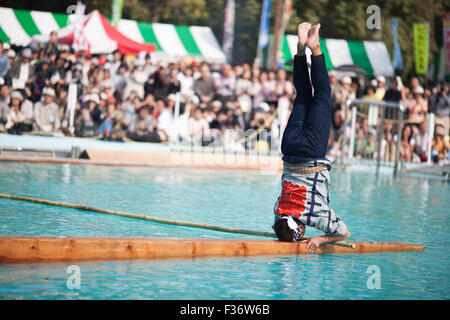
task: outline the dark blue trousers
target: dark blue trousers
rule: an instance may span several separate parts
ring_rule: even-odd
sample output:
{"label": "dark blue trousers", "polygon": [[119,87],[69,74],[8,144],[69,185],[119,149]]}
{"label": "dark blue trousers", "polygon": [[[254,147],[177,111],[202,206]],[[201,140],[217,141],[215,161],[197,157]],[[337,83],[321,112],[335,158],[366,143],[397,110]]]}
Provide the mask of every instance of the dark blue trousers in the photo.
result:
{"label": "dark blue trousers", "polygon": [[[309,77],[306,56],[295,56],[294,63],[293,81],[297,94],[292,111],[283,135],[281,148],[284,162],[297,164],[319,159],[324,159],[326,154],[331,124],[331,89],[325,62],[324,54],[317,56],[311,56],[311,82]],[[312,88],[314,88],[314,95],[312,95]]]}

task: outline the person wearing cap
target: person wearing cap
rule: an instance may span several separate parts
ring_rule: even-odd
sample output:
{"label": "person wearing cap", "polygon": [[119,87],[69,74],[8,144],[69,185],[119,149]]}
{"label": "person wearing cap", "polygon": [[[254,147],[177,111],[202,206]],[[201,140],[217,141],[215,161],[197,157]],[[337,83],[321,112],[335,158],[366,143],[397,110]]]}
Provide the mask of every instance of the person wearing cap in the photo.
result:
{"label": "person wearing cap", "polygon": [[9,59],[7,55],[3,50],[3,48],[4,44],[0,42],[0,77],[4,78],[6,75],[8,71],[10,66],[9,61]]}
{"label": "person wearing cap", "polygon": [[32,83],[35,73],[35,68],[31,61],[32,53],[30,48],[26,48],[21,51],[21,58],[17,60],[12,64],[10,69],[8,72],[7,76],[10,80],[12,84],[13,89],[24,89],[26,84]]}
{"label": "person wearing cap", "polygon": [[55,132],[60,129],[61,124],[60,121],[60,115],[59,106],[54,102],[55,94],[54,88],[47,87],[43,89],[42,100],[35,103],[34,110],[35,121],[36,129],[43,132],[47,133],[51,133]]}
{"label": "person wearing cap", "polygon": [[[320,50],[319,33],[320,24],[313,26],[308,23],[301,23],[298,28],[298,51],[294,59],[293,79],[297,94],[294,103],[293,108],[283,135],[281,149],[283,156],[284,168],[282,178],[282,191],[274,206],[275,222],[273,227],[279,240],[293,242],[298,241],[307,242],[306,253],[313,253],[321,244],[346,239],[350,234],[345,224],[334,212],[329,206],[330,202],[330,178],[331,162],[325,157],[330,133],[331,119],[331,89],[324,56]],[[306,226],[313,227],[325,233],[325,235],[307,239],[303,239]],[[309,75],[305,50],[307,45],[312,51],[311,62],[311,81]],[[314,95],[311,94],[314,87]]]}
{"label": "person wearing cap", "polygon": [[25,119],[24,115],[20,112],[21,104],[23,100],[22,94],[18,91],[13,91],[11,94],[10,111],[7,117],[7,122],[5,125],[6,130],[11,134],[22,134],[25,128]]}

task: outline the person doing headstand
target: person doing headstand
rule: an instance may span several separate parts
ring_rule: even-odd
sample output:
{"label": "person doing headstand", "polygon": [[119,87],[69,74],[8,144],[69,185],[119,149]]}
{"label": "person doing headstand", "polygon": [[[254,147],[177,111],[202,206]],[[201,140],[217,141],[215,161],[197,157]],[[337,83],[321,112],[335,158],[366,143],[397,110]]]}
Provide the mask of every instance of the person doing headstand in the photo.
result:
{"label": "person doing headstand", "polygon": [[[350,234],[345,224],[334,212],[329,206],[330,200],[330,177],[331,163],[326,157],[327,145],[330,132],[331,120],[331,89],[324,56],[321,51],[319,39],[320,24],[313,26],[305,22],[298,25],[298,52],[294,59],[294,66],[293,81],[297,94],[292,111],[283,135],[281,149],[283,156],[284,167],[282,177],[282,191],[274,206],[275,220],[273,228],[279,240],[292,242],[297,241],[307,242],[306,253],[312,253],[323,243],[338,241],[348,238]],[[310,226],[323,231],[325,235],[302,240],[305,233],[305,226]],[[312,50],[311,62],[311,82],[309,75],[305,50],[307,46]]]}

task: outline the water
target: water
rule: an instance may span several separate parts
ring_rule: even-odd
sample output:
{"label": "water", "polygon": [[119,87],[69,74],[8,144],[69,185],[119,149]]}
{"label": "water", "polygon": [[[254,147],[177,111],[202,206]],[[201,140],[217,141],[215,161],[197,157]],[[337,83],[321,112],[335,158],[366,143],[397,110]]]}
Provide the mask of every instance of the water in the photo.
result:
{"label": "water", "polygon": [[[402,241],[426,244],[426,252],[382,253],[374,254],[289,256],[116,261],[34,264],[0,264],[0,299],[449,299],[449,234],[448,225],[450,185],[444,181],[404,176],[395,179],[389,174],[376,175],[369,171],[345,171],[332,169],[331,204],[335,211],[346,223],[354,240],[387,241]],[[1,162],[0,167],[0,192],[82,204],[109,209],[146,214],[165,218],[212,224],[229,227],[269,231],[273,222],[273,205],[280,191],[280,175],[263,175],[256,171],[143,168],[34,164]],[[0,235],[85,236],[173,237],[220,238],[256,238],[253,236],[238,235],[205,230],[163,225],[156,223],[4,199],[0,199]],[[81,272],[81,289],[69,290],[66,283],[69,276],[66,271],[70,264],[79,265]],[[368,268],[374,265],[380,268],[381,289],[369,289],[367,282],[372,273],[367,273]],[[316,230],[308,230],[306,236],[320,235]]]}

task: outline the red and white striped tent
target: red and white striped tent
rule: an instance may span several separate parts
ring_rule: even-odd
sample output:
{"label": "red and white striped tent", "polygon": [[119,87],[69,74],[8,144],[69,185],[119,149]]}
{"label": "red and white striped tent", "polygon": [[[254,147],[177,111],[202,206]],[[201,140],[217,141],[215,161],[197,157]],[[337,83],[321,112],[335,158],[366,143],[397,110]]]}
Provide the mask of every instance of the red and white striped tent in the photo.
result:
{"label": "red and white striped tent", "polygon": [[[124,54],[128,54],[137,55],[141,52],[152,52],[156,51],[156,45],[149,43],[139,43],[127,37],[113,27],[103,15],[97,10],[96,10],[89,13],[85,18],[81,32],[83,40],[87,42],[90,53],[95,54],[109,53],[118,50]],[[61,29],[57,30],[58,38],[58,42],[64,43],[72,46],[75,39],[75,24],[71,24]],[[33,37],[40,41],[44,41],[48,40],[48,36],[41,36]]]}

